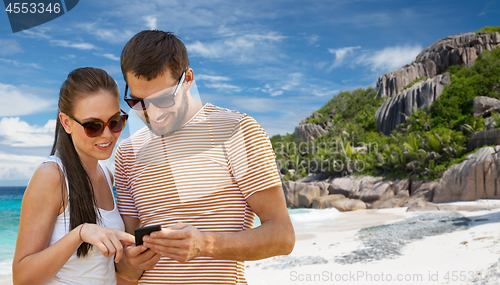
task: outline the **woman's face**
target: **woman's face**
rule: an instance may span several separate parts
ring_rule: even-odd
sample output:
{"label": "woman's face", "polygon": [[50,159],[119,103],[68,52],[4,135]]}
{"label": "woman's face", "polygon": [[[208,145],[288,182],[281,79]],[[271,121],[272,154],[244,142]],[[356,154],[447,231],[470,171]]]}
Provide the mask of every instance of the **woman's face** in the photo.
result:
{"label": "woman's face", "polygon": [[[67,116],[63,115],[61,121],[65,126],[66,132],[70,132],[77,152],[82,160],[86,161],[90,159],[105,160],[111,156],[115,145],[120,134],[120,132],[117,133],[111,132],[107,125],[98,137],[89,137],[85,132],[84,127],[77,122]],[[107,91],[102,91],[89,95],[83,96],[76,102],[72,116],[82,123],[98,120],[105,122],[112,118],[121,114],[120,109],[119,98]]]}

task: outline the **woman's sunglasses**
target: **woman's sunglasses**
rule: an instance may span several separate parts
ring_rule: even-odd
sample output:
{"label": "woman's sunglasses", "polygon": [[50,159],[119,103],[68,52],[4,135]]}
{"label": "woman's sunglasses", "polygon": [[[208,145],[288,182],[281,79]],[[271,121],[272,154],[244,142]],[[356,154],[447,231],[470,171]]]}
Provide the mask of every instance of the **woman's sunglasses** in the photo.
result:
{"label": "woman's sunglasses", "polygon": [[[169,95],[165,95],[149,98],[144,99],[132,98],[126,98],[128,90],[128,83],[126,87],[124,99],[127,104],[134,110],[145,110],[149,107],[149,103],[152,103],[155,107],[160,108],[168,108],[175,105],[175,97],[179,90],[184,80],[185,76],[185,72],[183,72],[178,84],[173,94]],[[150,97],[165,92],[166,89],[151,95]],[[168,89],[172,87],[166,88]]]}
{"label": "woman's sunglasses", "polygon": [[106,123],[100,120],[98,120],[82,123],[71,115],[67,115],[79,124],[84,128],[85,132],[88,137],[95,137],[100,136],[103,132],[105,127],[108,126],[111,132],[117,133],[122,131],[125,127],[128,116],[122,109],[121,111],[125,114],[115,116],[109,119]]}

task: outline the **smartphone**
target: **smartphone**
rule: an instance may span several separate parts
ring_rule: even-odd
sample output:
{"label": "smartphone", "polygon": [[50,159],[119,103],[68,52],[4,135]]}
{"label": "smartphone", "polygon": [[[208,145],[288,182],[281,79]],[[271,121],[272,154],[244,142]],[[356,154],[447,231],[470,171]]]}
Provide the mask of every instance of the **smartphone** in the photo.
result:
{"label": "smartphone", "polygon": [[150,226],[138,228],[135,229],[135,242],[136,246],[142,245],[143,243],[143,236],[148,235],[153,232],[156,231],[160,231],[161,229],[161,225],[152,225],[154,226]]}

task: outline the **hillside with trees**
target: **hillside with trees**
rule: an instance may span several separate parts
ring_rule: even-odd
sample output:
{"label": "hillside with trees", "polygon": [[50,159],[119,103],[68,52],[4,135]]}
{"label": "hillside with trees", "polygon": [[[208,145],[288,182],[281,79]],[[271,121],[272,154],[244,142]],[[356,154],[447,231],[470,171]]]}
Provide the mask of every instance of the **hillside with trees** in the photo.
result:
{"label": "hillside with trees", "polygon": [[[379,90],[371,87],[341,92],[328,101],[324,106],[302,121],[301,125],[312,124],[323,130],[320,135],[315,135],[300,139],[297,134],[275,135],[271,139],[276,155],[278,167],[285,181],[289,180],[293,181],[309,176],[315,175],[321,177],[342,177],[352,175],[363,175],[380,176],[386,179],[403,179],[411,177],[424,181],[438,181],[449,167],[460,163],[470,154],[475,153],[478,149],[467,149],[472,135],[480,130],[500,128],[500,115],[492,111],[488,119],[474,116],[474,98],[482,96],[500,99],[500,48],[493,47],[479,53],[472,64],[450,65],[441,75],[448,73],[451,83],[445,87],[440,96],[429,106],[411,109],[411,115],[402,114],[404,121],[388,134],[379,131],[375,117],[377,111],[391,96],[378,96]],[[405,85],[399,93],[404,92],[419,84],[424,84],[428,78],[420,77]],[[486,27],[477,33],[498,33],[499,27]]]}

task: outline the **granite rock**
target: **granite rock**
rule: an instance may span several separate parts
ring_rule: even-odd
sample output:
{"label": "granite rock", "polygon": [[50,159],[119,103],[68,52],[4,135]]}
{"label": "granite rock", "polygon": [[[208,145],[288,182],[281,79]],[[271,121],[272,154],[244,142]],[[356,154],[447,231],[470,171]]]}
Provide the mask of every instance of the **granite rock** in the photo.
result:
{"label": "granite rock", "polygon": [[478,117],[487,115],[494,111],[497,112],[500,110],[500,100],[493,98],[484,96],[480,96],[473,99],[473,106],[474,118],[478,118]]}
{"label": "granite rock", "polygon": [[451,84],[450,75],[447,73],[424,81],[418,82],[409,88],[387,99],[378,109],[375,114],[375,118],[378,130],[384,134],[389,135],[393,129],[396,129],[398,125],[407,122],[407,118],[415,111],[428,107],[439,98],[443,91],[445,86]]}
{"label": "granite rock", "polygon": [[459,164],[451,166],[443,175],[440,180],[441,187],[437,188],[434,194],[433,202],[437,203],[457,201],[473,201],[479,199],[500,199],[500,160],[499,153],[495,152],[495,149],[491,147],[485,147],[478,150],[466,160]]}
{"label": "granite rock", "polygon": [[295,138],[306,141],[304,140],[312,140],[322,136],[328,132],[324,129],[320,125],[309,123],[305,124],[302,124],[295,127]]}
{"label": "granite rock", "polygon": [[384,97],[387,96],[393,96],[399,93],[410,83],[416,79],[424,77],[431,78],[446,71],[450,66],[457,65],[465,65],[470,66],[480,54],[485,50],[490,50],[500,45],[500,35],[498,32],[494,33],[481,32],[477,34],[473,32],[470,32],[451,36],[441,39],[423,50],[416,58],[413,62],[398,69],[387,73],[383,75],[378,79],[377,84],[378,96]]}

